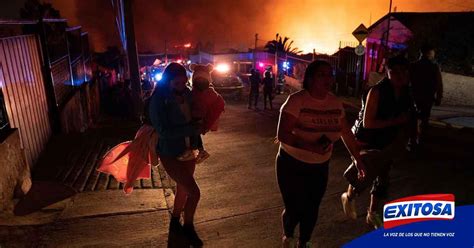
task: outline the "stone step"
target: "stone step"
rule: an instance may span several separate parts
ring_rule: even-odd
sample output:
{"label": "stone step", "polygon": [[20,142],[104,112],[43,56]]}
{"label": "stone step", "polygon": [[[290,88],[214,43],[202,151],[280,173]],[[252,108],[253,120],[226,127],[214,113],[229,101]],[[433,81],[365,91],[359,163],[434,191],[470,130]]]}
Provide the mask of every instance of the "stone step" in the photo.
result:
{"label": "stone step", "polygon": [[89,160],[85,163],[84,168],[79,176],[75,182],[74,181],[73,187],[79,192],[80,192],[84,191],[87,181],[91,174],[97,167],[100,160],[106,151],[104,151],[105,144],[101,143],[100,143],[96,152],[91,156]]}

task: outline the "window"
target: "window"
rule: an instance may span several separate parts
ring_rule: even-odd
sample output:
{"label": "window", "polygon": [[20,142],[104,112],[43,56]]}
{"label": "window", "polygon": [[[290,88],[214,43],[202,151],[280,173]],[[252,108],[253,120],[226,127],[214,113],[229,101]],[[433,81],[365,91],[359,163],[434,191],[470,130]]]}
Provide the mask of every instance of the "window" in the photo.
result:
{"label": "window", "polygon": [[250,71],[252,67],[252,63],[250,62],[241,62],[240,64],[240,68],[239,73],[243,74],[247,74],[251,72]]}
{"label": "window", "polygon": [[245,64],[244,66],[244,70],[243,68],[242,73],[250,73],[251,70],[253,66],[252,64]]}

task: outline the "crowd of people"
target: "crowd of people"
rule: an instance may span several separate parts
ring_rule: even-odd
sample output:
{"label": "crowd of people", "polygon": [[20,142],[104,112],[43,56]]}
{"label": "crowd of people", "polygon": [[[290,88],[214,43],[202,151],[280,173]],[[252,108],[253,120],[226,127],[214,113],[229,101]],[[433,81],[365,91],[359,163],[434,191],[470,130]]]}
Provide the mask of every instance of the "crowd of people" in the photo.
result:
{"label": "crowd of people", "polygon": [[[283,234],[282,247],[312,247],[311,237],[318,218],[319,207],[327,187],[329,166],[335,141],[342,139],[353,161],[343,175],[348,183],[347,189],[341,196],[342,209],[347,218],[356,219],[355,199],[363,191],[371,187],[366,222],[376,228],[383,224],[377,210],[380,202],[387,194],[392,162],[399,152],[415,149],[423,140],[432,106],[442,101],[442,84],[439,68],[434,62],[434,48],[425,47],[420,60],[410,64],[406,58],[399,56],[388,59],[385,78],[362,94],[362,107],[354,124],[350,125],[347,120],[342,102],[330,92],[334,79],[332,66],[327,61],[317,60],[309,64],[305,72],[301,90],[288,96],[281,107],[277,131],[277,139],[280,145],[275,162],[277,181],[284,204],[284,209],[281,216]],[[210,156],[204,148],[201,136],[211,130],[216,130],[215,125],[224,108],[224,100],[210,86],[210,65],[196,65],[191,79],[192,89],[187,86],[188,79],[186,69],[178,63],[171,63],[165,68],[162,79],[155,87],[145,105],[146,125],[153,128],[157,138],[155,151],[169,176],[178,183],[176,193],[169,232],[182,234],[193,246],[203,246],[202,242],[194,227],[194,217],[201,193],[194,176],[196,164]],[[258,71],[252,70],[250,78],[250,89],[248,108],[257,108],[259,89],[263,84],[264,108],[273,109],[274,80],[270,71],[266,71],[262,80]],[[295,238],[294,231],[299,224],[299,237]]]}
{"label": "crowd of people", "polygon": [[130,118],[133,114],[133,108],[131,104],[132,100],[132,97],[130,85],[130,80],[122,80],[119,76],[115,69],[107,68],[100,68],[98,67],[95,71],[95,77],[99,84],[101,104],[103,112],[109,115],[120,117],[124,119]]}
{"label": "crowd of people", "polygon": [[[249,96],[248,101],[248,109],[253,109],[258,110],[258,102],[260,89],[263,84],[263,90],[264,110],[268,109],[273,110],[273,106],[272,102],[275,96],[275,87],[274,78],[270,70],[265,70],[263,79],[261,78],[259,70],[255,69],[251,69],[249,78],[250,88]],[[267,100],[268,104],[269,108],[267,108]]]}
{"label": "crowd of people", "polygon": [[[412,64],[404,56],[396,56],[389,59],[385,67],[386,75],[384,79],[368,89],[362,96],[362,107],[352,129],[347,123],[341,102],[329,90],[334,79],[331,65],[323,61],[314,61],[306,69],[303,84],[303,90],[290,95],[282,107],[277,131],[280,147],[276,160],[276,170],[278,183],[285,207],[282,213],[283,237],[283,247],[313,247],[310,238],[317,221],[319,206],[327,186],[328,168],[332,153],[332,147],[335,141],[342,138],[353,160],[343,175],[348,183],[347,191],[341,195],[342,208],[345,215],[352,219],[358,218],[354,200],[361,192],[371,186],[369,202],[366,217],[366,223],[378,229],[382,224],[382,220],[377,211],[381,199],[386,197],[390,179],[390,170],[394,158],[406,150],[412,151],[422,143],[428,123],[432,104],[440,105],[442,97],[442,82],[439,68],[434,61],[434,48],[426,46],[421,49],[421,58]],[[295,241],[294,230],[299,223],[300,236]]]}

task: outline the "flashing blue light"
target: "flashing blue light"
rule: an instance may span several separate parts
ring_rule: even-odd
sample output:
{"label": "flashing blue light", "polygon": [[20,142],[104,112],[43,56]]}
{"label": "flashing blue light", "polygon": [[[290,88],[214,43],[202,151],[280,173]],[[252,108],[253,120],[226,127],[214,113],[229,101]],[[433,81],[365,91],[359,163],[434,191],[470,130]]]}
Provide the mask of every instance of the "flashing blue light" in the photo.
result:
{"label": "flashing blue light", "polygon": [[162,73],[158,73],[156,74],[155,74],[154,78],[156,81],[160,81],[162,78]]}
{"label": "flashing blue light", "polygon": [[288,61],[284,61],[286,62],[283,62],[283,67],[285,70],[290,68],[290,63]]}

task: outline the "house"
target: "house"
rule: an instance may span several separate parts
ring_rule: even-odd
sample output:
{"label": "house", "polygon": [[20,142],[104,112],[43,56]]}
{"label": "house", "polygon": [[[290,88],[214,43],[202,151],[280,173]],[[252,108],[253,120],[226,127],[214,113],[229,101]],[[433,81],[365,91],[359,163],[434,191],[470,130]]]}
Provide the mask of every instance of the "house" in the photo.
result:
{"label": "house", "polygon": [[43,18],[38,20],[0,20],[0,155],[0,213],[13,211],[13,197],[20,187],[24,194],[30,189],[31,185],[30,171],[36,163],[53,133],[66,133],[83,131],[98,118],[99,110],[99,84],[92,80],[91,61],[87,32],[83,32],[80,26],[74,27],[68,27],[65,19],[47,19]]}
{"label": "house", "polygon": [[[436,59],[441,68],[444,85],[444,99],[443,104],[452,105],[474,106],[474,95],[470,92],[474,92],[474,24],[474,12],[400,12],[387,14],[368,28],[369,32],[366,43],[366,49],[364,71],[364,78],[368,79],[369,85],[375,82],[382,76],[385,60],[387,53],[391,54],[404,53],[412,62],[419,57],[419,48],[426,44],[432,45],[436,50]],[[387,30],[390,26],[389,33],[387,40]]]}
{"label": "house", "polygon": [[[388,14],[380,19],[368,28],[369,32],[366,45],[367,49],[365,57],[365,79],[372,72],[382,72],[384,63],[385,53],[389,52],[391,54],[402,51],[406,52],[411,60],[415,59],[419,56],[418,52],[420,47],[425,44],[429,44],[436,47],[438,61],[442,66],[444,70],[461,74],[472,74],[472,58],[474,50],[474,12],[401,12]],[[388,41],[387,38],[387,28],[390,26]],[[388,50],[384,48],[386,43]]]}

